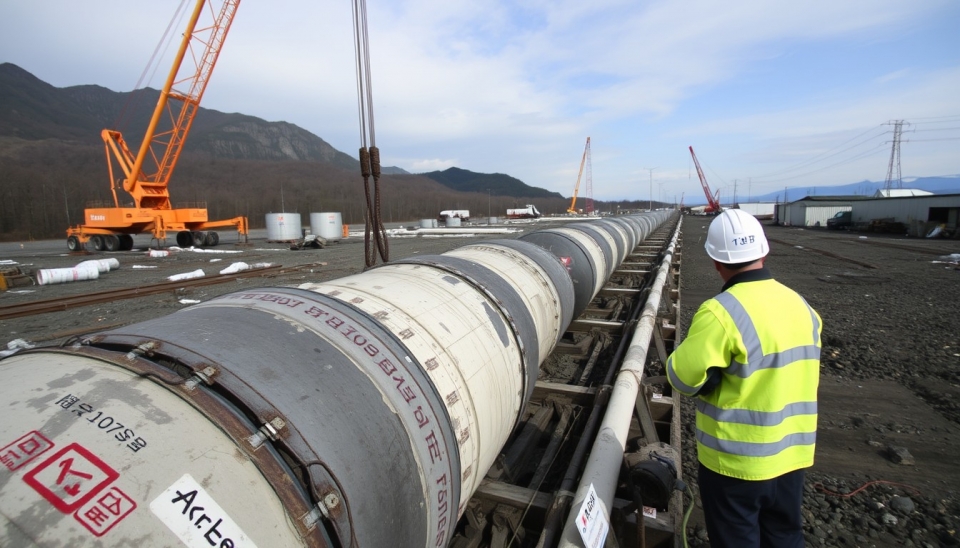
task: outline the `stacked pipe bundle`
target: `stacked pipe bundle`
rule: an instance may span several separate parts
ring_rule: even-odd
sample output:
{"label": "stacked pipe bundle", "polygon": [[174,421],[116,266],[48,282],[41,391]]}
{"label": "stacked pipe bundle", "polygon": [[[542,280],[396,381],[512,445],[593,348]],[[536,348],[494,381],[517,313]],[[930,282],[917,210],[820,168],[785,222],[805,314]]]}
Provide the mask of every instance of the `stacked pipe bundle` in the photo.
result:
{"label": "stacked pipe bundle", "polygon": [[88,260],[79,263],[73,267],[68,268],[38,269],[35,275],[38,285],[50,285],[77,281],[98,279],[100,274],[120,267],[119,260],[113,258]]}
{"label": "stacked pipe bundle", "polygon": [[[216,545],[304,546],[447,546],[460,515],[520,418],[531,396],[540,364],[629,253],[671,216],[669,211],[647,214],[584,222],[533,232],[515,240],[488,240],[436,255],[403,259],[345,278],[295,287],[256,289],[225,295],[167,316],[89,336],[74,346],[28,350],[0,360],[0,396],[11,402],[0,435],[0,445],[30,448],[10,471],[24,480],[0,483],[0,521],[0,544],[45,543],[70,538],[73,546],[147,538],[158,544],[177,538],[188,546],[199,540]],[[107,520],[94,519],[107,494],[120,510]],[[83,476],[59,475],[71,466]]]}

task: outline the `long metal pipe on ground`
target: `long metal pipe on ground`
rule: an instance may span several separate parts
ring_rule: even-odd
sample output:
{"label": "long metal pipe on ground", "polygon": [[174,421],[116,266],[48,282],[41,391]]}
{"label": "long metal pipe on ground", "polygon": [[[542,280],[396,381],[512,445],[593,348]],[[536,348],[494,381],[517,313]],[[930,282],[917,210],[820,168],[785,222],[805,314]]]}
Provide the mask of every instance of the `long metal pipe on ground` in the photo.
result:
{"label": "long metal pipe on ground", "polygon": [[442,255],[405,259],[341,279],[289,288],[264,288],[225,295],[164,317],[87,336],[73,346],[25,350],[0,361],[0,400],[8,402],[0,436],[7,473],[0,480],[0,545],[49,544],[69,539],[72,546],[142,542],[229,546],[446,546],[468,501],[523,414],[542,362],[571,323],[630,250],[670,217],[670,212],[656,212],[618,220],[580,223],[570,228],[534,232],[516,240],[494,240],[468,245]]}
{"label": "long metal pipe on ground", "polygon": [[579,511],[591,488],[596,492],[599,510],[608,522],[610,516],[620,470],[627,444],[631,422],[634,415],[639,389],[644,377],[644,367],[658,312],[663,289],[670,271],[673,253],[680,233],[679,221],[661,263],[633,335],[620,370],[617,376],[605,415],[593,445],[583,474],[574,497],[559,546],[564,547],[582,546],[583,542],[576,522]]}

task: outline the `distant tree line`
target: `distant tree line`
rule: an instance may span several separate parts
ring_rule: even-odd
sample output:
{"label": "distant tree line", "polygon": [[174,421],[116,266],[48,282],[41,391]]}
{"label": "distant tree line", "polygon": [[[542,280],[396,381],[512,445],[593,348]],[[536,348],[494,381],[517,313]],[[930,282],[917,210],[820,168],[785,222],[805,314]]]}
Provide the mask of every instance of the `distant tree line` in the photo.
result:
{"label": "distant tree line", "polygon": [[[361,175],[357,172],[318,162],[234,160],[184,153],[170,184],[169,192],[174,206],[205,201],[210,220],[246,216],[252,228],[263,228],[267,213],[300,213],[305,223],[312,212],[340,212],[346,224],[364,223],[364,193]],[[63,238],[68,226],[82,224],[84,208],[113,202],[103,147],[52,140],[34,141],[0,138],[0,241]],[[533,203],[545,215],[565,213],[570,204],[567,198],[521,198],[477,192],[456,192],[426,177],[415,175],[384,175],[381,179],[381,209],[383,222],[413,222],[425,218],[434,218],[443,209],[469,209],[474,218],[504,217],[507,209]],[[646,202],[623,202],[612,204],[596,203],[602,209],[646,207]],[[128,195],[120,189],[118,196],[123,206],[132,203]],[[587,203],[582,198],[577,201],[578,210]]]}

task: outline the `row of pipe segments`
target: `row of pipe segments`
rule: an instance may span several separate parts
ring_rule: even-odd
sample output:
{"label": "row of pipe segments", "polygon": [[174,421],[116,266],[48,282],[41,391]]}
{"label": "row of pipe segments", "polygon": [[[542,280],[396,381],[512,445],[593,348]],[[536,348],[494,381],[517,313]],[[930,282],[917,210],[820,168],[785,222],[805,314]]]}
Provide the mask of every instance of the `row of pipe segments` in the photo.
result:
{"label": "row of pipe segments", "polygon": [[259,288],[227,294],[165,316],[83,337],[64,345],[25,350],[0,360],[0,396],[7,405],[0,441],[12,457],[3,457],[9,473],[0,486],[0,545],[47,544],[69,540],[73,546],[142,541],[160,545],[175,537],[187,545],[238,546],[447,546],[463,510],[521,417],[532,393],[541,363],[630,252],[675,213],[665,211],[576,222],[532,232],[517,239],[497,239],[466,245],[443,254],[402,259],[348,277],[293,287]]}

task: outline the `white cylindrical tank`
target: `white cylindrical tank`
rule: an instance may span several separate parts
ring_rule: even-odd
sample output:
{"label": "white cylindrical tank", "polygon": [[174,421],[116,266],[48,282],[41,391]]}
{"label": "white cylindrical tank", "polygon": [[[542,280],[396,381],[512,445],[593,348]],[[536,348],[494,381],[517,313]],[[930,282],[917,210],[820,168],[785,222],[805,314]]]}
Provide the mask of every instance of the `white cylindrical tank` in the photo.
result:
{"label": "white cylindrical tank", "polygon": [[339,212],[320,212],[310,214],[310,227],[312,233],[328,241],[338,241],[342,239],[343,229],[342,214]]}
{"label": "white cylindrical tank", "polygon": [[448,217],[445,221],[445,227],[459,227],[462,225],[460,217]]}
{"label": "white cylindrical tank", "polygon": [[298,213],[268,213],[266,216],[267,242],[285,242],[299,240],[302,236],[301,215]]}
{"label": "white cylindrical tank", "polygon": [[494,225],[499,223],[499,221],[498,217],[493,216],[488,218],[488,224],[490,225]]}
{"label": "white cylindrical tank", "polygon": [[437,220],[433,219],[421,219],[419,222],[419,227],[422,228],[433,228]]}

